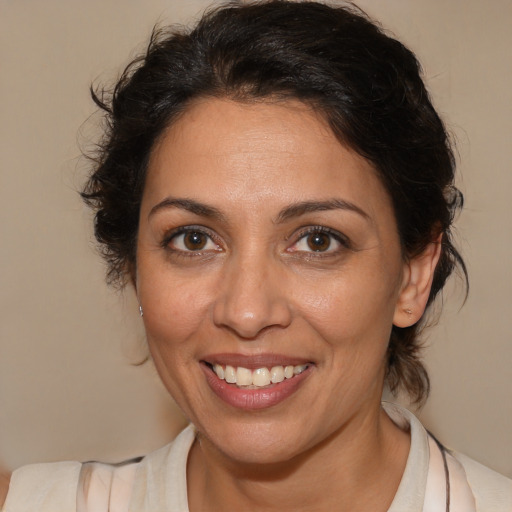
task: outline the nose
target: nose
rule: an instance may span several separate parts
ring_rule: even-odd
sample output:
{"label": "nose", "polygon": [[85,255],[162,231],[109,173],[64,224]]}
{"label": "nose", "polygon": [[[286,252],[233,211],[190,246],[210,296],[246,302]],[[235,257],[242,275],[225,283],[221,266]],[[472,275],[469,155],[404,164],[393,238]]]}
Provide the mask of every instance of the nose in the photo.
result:
{"label": "nose", "polygon": [[264,258],[239,258],[237,262],[232,262],[226,266],[222,276],[218,294],[213,311],[213,320],[216,326],[232,330],[240,339],[252,340],[271,328],[285,328],[290,324],[292,317],[291,306],[285,292],[285,273],[279,269],[279,262],[272,262]]}

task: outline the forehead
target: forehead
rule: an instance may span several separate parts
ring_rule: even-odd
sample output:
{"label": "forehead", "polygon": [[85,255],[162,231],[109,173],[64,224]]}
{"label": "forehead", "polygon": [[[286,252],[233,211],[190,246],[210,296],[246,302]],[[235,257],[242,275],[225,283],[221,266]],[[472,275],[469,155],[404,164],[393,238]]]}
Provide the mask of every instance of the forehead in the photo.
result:
{"label": "forehead", "polygon": [[159,202],[168,195],[181,196],[217,203],[251,204],[255,207],[304,200],[324,200],[336,196],[355,202],[369,212],[390,208],[389,197],[371,164],[366,160],[339,142],[321,115],[305,104],[295,101],[241,103],[225,99],[203,99],[194,102],[177,121],[171,125],[156,144],[151,155],[143,202]]}

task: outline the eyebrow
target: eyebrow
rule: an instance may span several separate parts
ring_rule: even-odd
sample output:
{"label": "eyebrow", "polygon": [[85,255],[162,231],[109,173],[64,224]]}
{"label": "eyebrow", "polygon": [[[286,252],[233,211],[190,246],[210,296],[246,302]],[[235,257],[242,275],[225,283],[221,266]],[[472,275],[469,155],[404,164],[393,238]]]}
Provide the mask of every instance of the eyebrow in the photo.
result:
{"label": "eyebrow", "polygon": [[152,207],[147,217],[149,217],[162,210],[176,208],[190,212],[199,216],[221,220],[224,220],[224,216],[217,208],[200,203],[191,199],[181,199],[169,197]]}
{"label": "eyebrow", "polygon": [[346,210],[354,212],[358,214],[366,220],[370,220],[370,216],[366,212],[356,205],[348,201],[335,198],[323,201],[306,201],[295,203],[283,209],[278,215],[275,221],[277,223],[285,222],[291,218],[298,217],[307,213],[313,212],[333,210]]}
{"label": "eyebrow", "polygon": [[[369,221],[370,217],[366,212],[356,205],[348,201],[337,199],[331,199],[323,201],[305,201],[294,203],[280,211],[274,222],[277,224],[282,223],[292,218],[301,216],[307,213],[313,212],[333,210],[347,210],[357,213],[365,219]],[[152,207],[147,217],[149,217],[162,210],[176,208],[188,211],[199,216],[221,220],[225,220],[225,216],[216,208],[196,201],[191,199],[181,199],[169,197]]]}

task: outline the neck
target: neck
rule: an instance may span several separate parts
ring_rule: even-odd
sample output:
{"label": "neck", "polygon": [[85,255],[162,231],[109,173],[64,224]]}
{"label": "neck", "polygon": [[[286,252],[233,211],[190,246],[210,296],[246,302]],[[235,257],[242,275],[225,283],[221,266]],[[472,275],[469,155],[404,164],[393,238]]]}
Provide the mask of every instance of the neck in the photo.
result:
{"label": "neck", "polygon": [[194,444],[189,457],[188,470],[190,511],[255,510],[269,512],[287,510],[306,510],[310,511],[335,510],[342,512],[386,511],[393,500],[406,464],[410,443],[409,434],[399,429],[379,407],[364,416],[355,418],[315,447],[297,457],[283,462],[265,465],[240,463],[226,457],[203,438]]}

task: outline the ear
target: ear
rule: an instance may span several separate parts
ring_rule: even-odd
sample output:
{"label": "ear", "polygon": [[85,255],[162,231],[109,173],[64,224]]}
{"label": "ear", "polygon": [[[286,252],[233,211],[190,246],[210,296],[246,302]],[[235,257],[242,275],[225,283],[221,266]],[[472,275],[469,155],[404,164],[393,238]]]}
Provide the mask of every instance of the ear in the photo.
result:
{"label": "ear", "polygon": [[419,321],[423,314],[427,303],[431,288],[435,269],[440,257],[442,233],[436,240],[428,244],[424,251],[407,262],[404,266],[404,273],[401,288],[395,308],[393,324],[398,327],[409,327]]}

